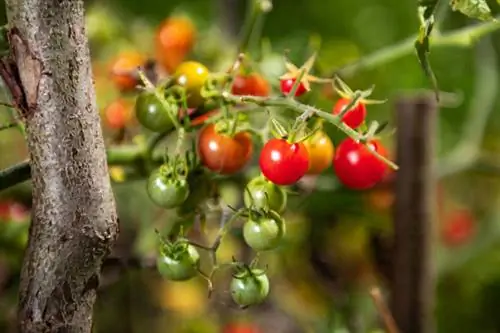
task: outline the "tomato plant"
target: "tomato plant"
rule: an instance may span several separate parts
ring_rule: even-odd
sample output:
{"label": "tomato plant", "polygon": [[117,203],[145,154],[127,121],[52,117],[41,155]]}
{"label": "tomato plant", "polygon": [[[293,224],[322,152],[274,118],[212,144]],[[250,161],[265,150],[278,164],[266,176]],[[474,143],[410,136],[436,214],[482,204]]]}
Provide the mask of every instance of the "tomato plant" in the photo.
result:
{"label": "tomato plant", "polygon": [[386,149],[378,140],[374,139],[368,141],[366,146],[351,139],[347,138],[338,145],[333,162],[333,166],[336,174],[341,183],[345,186],[352,189],[359,190],[367,189],[372,187],[382,180],[388,171],[387,165],[371,153],[368,149],[370,149],[385,157],[388,155]]}
{"label": "tomato plant", "polygon": [[185,201],[180,205],[177,209],[178,214],[182,216],[186,214],[190,214],[194,211],[209,197],[212,184],[210,178],[203,170],[198,169],[194,169],[189,171],[187,178],[189,189],[189,194]]}
{"label": "tomato plant", "polygon": [[144,65],[147,59],[140,53],[135,51],[127,51],[119,54],[112,62],[110,68],[110,72],[111,78],[117,88],[123,91],[127,91],[135,89],[139,82],[135,72],[137,68]]}
{"label": "tomato plant", "polygon": [[180,206],[188,198],[189,192],[189,187],[187,179],[184,177],[179,175],[175,169],[174,171],[175,166],[166,164],[152,172],[147,181],[147,192],[152,201],[159,206],[169,209]]}
{"label": "tomato plant", "polygon": [[237,132],[232,136],[219,132],[215,124],[209,124],[200,131],[198,139],[198,152],[203,165],[212,171],[226,175],[235,173],[239,171],[247,164],[251,157],[253,150],[251,136],[246,132]]}
{"label": "tomato plant", "polygon": [[247,266],[240,268],[233,274],[233,277],[230,287],[232,297],[235,303],[243,307],[245,307],[261,303],[266,299],[269,293],[269,279],[263,270],[257,269],[252,269]]}
{"label": "tomato plant", "polygon": [[157,259],[157,268],[160,274],[166,279],[174,281],[185,281],[190,279],[197,275],[200,261],[200,255],[195,247],[184,240],[179,240],[173,243],[164,242],[161,246],[160,251],[160,255]]}
{"label": "tomato plant", "polygon": [[269,96],[271,88],[269,84],[262,76],[257,73],[252,73],[247,75],[237,75],[234,79],[232,86],[232,93],[236,95],[247,95],[264,97]]}
{"label": "tomato plant", "polygon": [[264,146],[260,155],[259,164],[262,172],[265,177],[277,185],[292,185],[305,175],[309,167],[309,158],[307,150],[304,144],[300,142],[291,143],[284,139],[277,139],[275,138],[268,141]]}
{"label": "tomato plant", "polygon": [[171,117],[177,117],[178,110],[176,106],[170,103],[170,109],[167,109],[160,101],[154,93],[154,92],[145,91],[138,95],[136,100],[135,109],[136,116],[140,124],[144,127],[155,132],[166,132],[174,128],[174,124]]}
{"label": "tomato plant", "polygon": [[204,103],[204,99],[201,94],[201,90],[209,76],[209,69],[200,63],[193,61],[188,61],[180,64],[177,68],[174,74],[175,81],[178,86],[182,87],[186,90],[187,104],[189,108],[196,108]]}
{"label": "tomato plant", "polygon": [[449,214],[445,219],[444,226],[441,233],[441,236],[444,243],[449,246],[458,246],[462,245],[468,241],[474,235],[475,231],[476,222],[474,217],[469,210],[465,209],[457,209]]}
{"label": "tomato plant", "polygon": [[130,122],[131,118],[131,106],[125,100],[121,99],[117,99],[107,106],[104,111],[105,124],[110,128],[115,129],[120,129],[125,128],[128,123]]}
{"label": "tomato plant", "polygon": [[[364,123],[366,116],[367,112],[366,107],[362,102],[357,102],[354,106],[344,113],[342,117],[342,121],[348,126],[354,129],[358,128],[362,124]],[[350,104],[351,100],[347,98],[342,98],[338,100],[333,109],[333,114],[337,115],[343,112],[346,107]]]}
{"label": "tomato plant", "polygon": [[256,251],[267,251],[276,248],[280,243],[285,233],[285,224],[282,218],[275,211],[270,210],[266,212],[250,211],[250,215],[243,227],[243,236],[245,241],[250,247]]}
{"label": "tomato plant", "polygon": [[[296,79],[285,79],[280,81],[280,87],[281,91],[284,95],[288,95],[291,92],[294,85],[296,81]],[[303,95],[303,94],[307,92],[305,85],[301,82],[300,82],[295,93],[295,97],[298,97]]]}
{"label": "tomato plant", "polygon": [[196,36],[196,30],[191,20],[185,17],[171,17],[163,21],[157,29],[155,37],[155,43],[156,57],[159,63],[170,73],[174,72],[175,70],[182,62],[193,47]]}
{"label": "tomato plant", "polygon": [[310,137],[305,140],[304,144],[308,152],[309,158],[309,167],[307,173],[309,174],[316,175],[321,173],[327,168],[331,165],[334,154],[334,146],[332,142],[326,133],[322,131],[318,131]]}
{"label": "tomato plant", "polygon": [[248,208],[259,210],[272,210],[278,213],[281,213],[285,210],[287,201],[287,193],[280,187],[263,177],[259,176],[249,181],[244,191],[244,205]]}

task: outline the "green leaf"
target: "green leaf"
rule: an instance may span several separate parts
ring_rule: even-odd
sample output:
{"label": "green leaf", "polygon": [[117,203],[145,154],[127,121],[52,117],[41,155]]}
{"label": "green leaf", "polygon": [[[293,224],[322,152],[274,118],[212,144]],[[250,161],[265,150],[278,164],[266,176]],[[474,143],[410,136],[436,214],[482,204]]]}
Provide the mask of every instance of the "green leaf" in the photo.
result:
{"label": "green leaf", "polygon": [[439,0],[419,0],[418,14],[420,21],[420,27],[419,34],[415,43],[415,48],[417,53],[418,59],[425,74],[427,76],[431,83],[436,96],[437,101],[439,101],[439,92],[437,80],[432,70],[428,57],[430,52],[429,45],[429,38],[434,25],[434,13]]}
{"label": "green leaf", "polygon": [[490,7],[488,5],[487,0],[450,0],[450,5],[453,11],[459,11],[468,17],[477,19],[485,21],[488,20],[492,20],[493,18]]}

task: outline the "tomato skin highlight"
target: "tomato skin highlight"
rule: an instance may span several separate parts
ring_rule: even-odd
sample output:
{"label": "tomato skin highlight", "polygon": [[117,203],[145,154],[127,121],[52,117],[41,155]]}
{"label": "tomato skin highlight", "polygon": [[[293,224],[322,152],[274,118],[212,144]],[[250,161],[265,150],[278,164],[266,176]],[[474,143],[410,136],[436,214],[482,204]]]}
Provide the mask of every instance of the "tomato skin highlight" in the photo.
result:
{"label": "tomato skin highlight", "polygon": [[278,185],[292,185],[305,175],[309,167],[309,158],[307,150],[304,144],[300,142],[294,143],[290,143],[283,139],[277,139],[275,138],[268,141],[264,146],[260,154],[259,163],[262,174],[270,181]]}
{"label": "tomato skin highlight", "polygon": [[242,75],[237,75],[234,79],[232,87],[232,94],[237,95],[247,95],[265,97],[269,96],[271,88],[269,84],[263,77],[256,73],[252,73],[246,76]]}
{"label": "tomato skin highlight", "polygon": [[173,76],[174,76],[176,84],[185,88],[187,96],[187,106],[190,108],[197,108],[203,104],[205,100],[201,94],[201,90],[209,76],[209,69],[202,64],[198,62],[192,61],[188,61],[180,64],[177,68]]}
{"label": "tomato skin highlight", "polygon": [[123,52],[116,57],[111,64],[110,69],[110,75],[111,79],[119,90],[124,91],[129,91],[135,89],[139,82],[137,77],[135,77],[133,72],[139,67],[143,65],[146,61],[146,58],[141,54],[137,52],[133,51],[127,51]]}
{"label": "tomato skin highlight", "polygon": [[[349,110],[345,113],[342,118],[342,122],[353,129],[357,128],[365,121],[367,112],[366,107],[362,102],[358,102]],[[333,109],[333,114],[336,115],[340,114],[344,108],[348,106],[350,102],[350,100],[346,98],[342,98],[338,100]]]}
{"label": "tomato skin highlight", "polygon": [[156,57],[159,63],[170,73],[174,72],[177,67],[181,64],[192,49],[196,38],[196,30],[191,20],[185,17],[170,17],[163,21],[157,29],[155,37],[155,45]]}
{"label": "tomato skin highlight", "polygon": [[253,148],[251,136],[246,132],[238,132],[232,137],[216,132],[216,128],[214,124],[209,124],[200,131],[198,139],[198,152],[203,165],[212,171],[225,175],[229,175],[238,172],[244,168],[250,159],[253,151]]}
{"label": "tomato skin highlight", "polygon": [[[352,138],[348,138],[341,142],[337,149],[333,162],[333,166],[336,174],[339,180],[345,187],[356,190],[362,190],[370,188],[374,186],[382,180],[388,171],[387,165],[369,152],[367,147],[360,143],[355,142]],[[382,156],[387,157],[388,153],[384,146],[377,140],[371,140],[366,144]]]}
{"label": "tomato skin highlight", "polygon": [[334,155],[334,146],[330,138],[322,131],[318,131],[310,137],[303,142],[308,152],[309,156],[309,168],[306,174],[312,175],[316,175],[320,174],[331,165]]}
{"label": "tomato skin highlight", "polygon": [[[285,79],[280,81],[280,87],[281,91],[284,95],[288,95],[291,92],[294,85],[296,81],[296,79]],[[298,97],[302,95],[307,92],[307,91],[303,83],[301,82],[297,88],[296,92],[295,93],[295,97]]]}

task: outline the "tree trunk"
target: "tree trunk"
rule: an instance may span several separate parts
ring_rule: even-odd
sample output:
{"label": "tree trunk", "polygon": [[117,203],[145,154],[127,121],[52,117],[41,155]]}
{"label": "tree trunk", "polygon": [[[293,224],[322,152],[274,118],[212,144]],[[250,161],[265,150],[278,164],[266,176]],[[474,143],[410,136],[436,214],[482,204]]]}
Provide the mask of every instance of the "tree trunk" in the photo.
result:
{"label": "tree trunk", "polygon": [[30,154],[33,189],[33,209],[29,243],[25,256],[21,278],[19,310],[19,327],[21,332],[90,332],[92,327],[92,314],[102,261],[109,252],[118,234],[118,224],[113,196],[107,169],[105,148],[98,115],[92,79],[88,42],[85,33],[83,0],[6,0],[11,58],[2,60],[2,75],[12,93],[14,102],[21,112],[26,123],[27,138]]}

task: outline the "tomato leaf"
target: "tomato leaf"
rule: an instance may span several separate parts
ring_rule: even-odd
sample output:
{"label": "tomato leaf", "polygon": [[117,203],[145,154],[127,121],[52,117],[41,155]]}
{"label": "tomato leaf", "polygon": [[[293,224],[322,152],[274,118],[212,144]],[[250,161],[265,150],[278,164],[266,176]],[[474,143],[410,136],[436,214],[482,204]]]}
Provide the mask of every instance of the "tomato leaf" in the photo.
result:
{"label": "tomato leaf", "polygon": [[420,21],[420,29],[419,34],[415,42],[415,47],[418,59],[425,74],[427,76],[431,83],[436,96],[437,101],[439,101],[439,91],[436,77],[431,67],[430,62],[428,57],[430,52],[429,45],[430,44],[429,39],[431,33],[434,25],[434,13],[439,0],[419,0],[418,13]]}
{"label": "tomato leaf", "polygon": [[452,10],[461,12],[463,14],[471,18],[477,19],[485,21],[494,19],[493,18],[490,8],[486,0],[450,0],[450,5]]}

